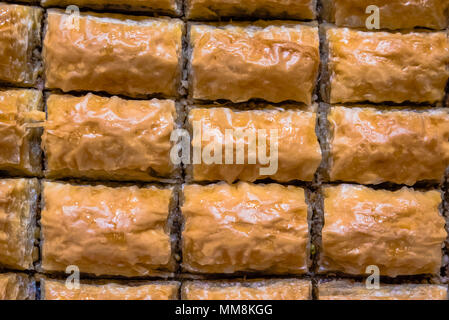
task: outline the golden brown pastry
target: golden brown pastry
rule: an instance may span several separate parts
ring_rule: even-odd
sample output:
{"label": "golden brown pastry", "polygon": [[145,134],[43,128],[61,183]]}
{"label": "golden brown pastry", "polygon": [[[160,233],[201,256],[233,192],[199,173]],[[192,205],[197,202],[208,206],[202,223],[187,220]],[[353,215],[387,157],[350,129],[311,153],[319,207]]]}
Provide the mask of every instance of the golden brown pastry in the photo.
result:
{"label": "golden brown pastry", "polygon": [[71,5],[75,5],[81,7],[86,7],[99,10],[110,9],[118,9],[124,11],[128,10],[131,11],[142,11],[162,13],[174,15],[180,15],[182,7],[182,0],[41,0],[41,5],[45,7],[57,6],[61,6],[65,7]]}
{"label": "golden brown pastry", "polygon": [[328,51],[328,64],[329,82],[328,87],[331,103],[361,102],[368,101],[376,103],[385,102],[401,103],[407,101],[419,103],[433,103],[442,101],[445,93],[445,88],[449,75],[447,67],[449,60],[449,44],[446,32],[410,32],[406,33],[372,32],[366,32],[345,28],[328,28],[326,32]]}
{"label": "golden brown pastry", "polygon": [[[295,180],[312,181],[315,173],[321,161],[321,151],[315,131],[316,117],[315,108],[303,109],[266,107],[262,110],[238,111],[227,108],[208,108],[195,108],[190,111],[188,117],[189,125],[194,133],[196,127],[201,128],[201,136],[192,134],[192,146],[201,145],[203,153],[211,144],[217,145],[216,149],[222,149],[221,164],[206,164],[202,158],[201,164],[193,164],[192,179],[196,181],[206,181],[223,180],[231,183],[238,180],[247,181],[253,181],[268,178],[278,181],[285,182]],[[263,138],[256,141],[256,164],[250,164],[249,153],[249,141],[252,141],[251,136],[258,140],[258,136]],[[225,146],[226,133],[228,129],[233,129],[229,145],[233,147],[233,161],[226,161],[226,155],[231,155]],[[237,149],[242,150],[241,145],[245,145],[244,164],[236,164]],[[239,129],[242,134],[248,134],[243,143],[238,142]],[[262,157],[258,156],[261,150],[265,150]],[[261,129],[266,130],[264,137],[261,133]],[[271,130],[276,130],[272,135]]]}
{"label": "golden brown pastry", "polygon": [[367,7],[374,5],[379,8],[379,16],[380,28],[385,29],[403,29],[419,27],[424,27],[432,29],[445,29],[448,23],[449,2],[446,0],[410,0],[406,1],[402,0],[323,0],[324,14],[327,20],[334,23],[338,26],[355,27],[360,27],[365,28],[367,19],[373,12],[366,13]]}
{"label": "golden brown pastry", "polygon": [[41,64],[39,60],[38,48],[41,43],[41,21],[43,13],[42,9],[35,7],[0,3],[0,81],[23,86],[34,86],[41,71]]}
{"label": "golden brown pastry", "polygon": [[35,300],[35,281],[27,275],[22,274],[10,273],[0,274],[0,300]]}
{"label": "golden brown pastry", "polygon": [[318,283],[318,295],[320,300],[447,300],[447,288],[441,285],[423,284],[380,284],[380,289],[368,289],[364,283],[359,283],[347,280],[337,280],[339,281],[324,282]]}
{"label": "golden brown pastry", "polygon": [[189,281],[182,284],[181,298],[184,300],[311,300],[312,283],[308,280],[290,279],[279,279],[277,280],[256,280],[234,281]]}
{"label": "golden brown pastry", "polygon": [[263,185],[255,185],[242,182],[234,185],[230,185],[223,183],[205,186],[191,185],[184,186],[184,202],[181,209],[184,219],[184,225],[182,235],[183,265],[185,270],[197,273],[233,273],[241,271],[277,274],[301,274],[307,272],[308,256],[308,211],[304,189],[292,186],[283,186],[275,184]]}
{"label": "golden brown pastry", "polygon": [[51,9],[48,14],[43,54],[47,88],[58,88],[64,91],[105,91],[111,94],[121,94],[135,97],[156,94],[167,96],[177,96],[180,83],[181,71],[182,37],[184,26],[182,21],[176,19],[160,18],[152,18],[111,14],[82,13],[78,19],[79,25],[74,24],[63,11]]}
{"label": "golden brown pastry", "polygon": [[36,216],[38,195],[39,195],[39,183],[37,179],[0,179],[0,265],[10,269],[23,270],[30,270],[34,269],[33,263],[38,257],[37,247],[35,247]]}
{"label": "golden brown pastry", "polygon": [[170,151],[172,147],[170,136],[176,125],[176,112],[174,100],[125,100],[117,97],[107,98],[89,94],[81,97],[65,95],[50,95],[47,102],[48,120],[46,124],[42,138],[42,147],[46,154],[46,173],[48,177],[84,177],[100,180],[137,180],[148,181],[174,177],[177,171],[170,158]]}
{"label": "golden brown pastry", "polygon": [[263,99],[270,102],[279,102],[290,100],[311,104],[320,62],[318,28],[312,25],[296,24],[292,22],[273,22],[238,23],[231,25],[210,25],[192,24],[190,32],[190,44],[192,51],[190,66],[191,70],[190,79],[191,94],[194,99],[209,100],[225,99],[234,102],[241,102],[253,99]]}
{"label": "golden brown pastry", "polygon": [[46,279],[41,281],[41,299],[44,300],[174,300],[178,299],[178,292],[180,284],[174,281],[166,282],[137,282],[126,285],[118,283],[109,282],[104,282],[98,283],[94,282],[90,283],[81,283],[79,289],[67,287],[64,281]]}
{"label": "golden brown pastry", "polygon": [[373,265],[379,268],[380,275],[394,277],[402,275],[435,274],[439,273],[442,260],[442,247],[447,235],[445,228],[445,221],[439,212],[439,206],[441,202],[441,194],[437,191],[419,192],[405,187],[397,191],[376,190],[356,185],[342,185],[333,187],[324,187],[324,227],[322,231],[322,247],[319,265],[321,272],[336,271],[348,274],[361,275],[365,274],[367,267]]}
{"label": "golden brown pastry", "polygon": [[76,186],[67,184],[43,182],[43,207],[41,220],[42,238],[41,246],[42,260],[42,269],[47,272],[65,271],[67,267],[73,265],[78,267],[80,272],[97,275],[134,276],[151,276],[174,270],[174,260],[172,256],[170,233],[170,213],[172,204],[173,189],[160,189],[155,187],[139,188],[135,186],[114,188],[103,186]]}
{"label": "golden brown pastry", "polygon": [[366,106],[354,107],[339,107],[331,107],[328,117],[330,128],[330,163],[329,174],[331,181],[349,181],[364,184],[377,184],[385,182],[413,185],[419,181],[441,181],[449,164],[449,112],[445,109],[392,109],[387,107],[371,108]]}
{"label": "golden brown pastry", "polygon": [[186,0],[186,16],[190,19],[203,19],[216,20],[222,17],[246,17],[269,18],[313,19],[316,19],[316,0],[247,0],[243,1],[239,0]]}
{"label": "golden brown pastry", "polygon": [[45,113],[41,111],[43,107],[42,93],[36,90],[20,89],[11,89],[9,90],[0,90],[0,171],[4,171],[11,174],[22,175],[39,175],[42,173],[41,162],[41,151],[39,145],[39,137],[42,129],[36,128],[36,122],[41,121],[45,119]]}

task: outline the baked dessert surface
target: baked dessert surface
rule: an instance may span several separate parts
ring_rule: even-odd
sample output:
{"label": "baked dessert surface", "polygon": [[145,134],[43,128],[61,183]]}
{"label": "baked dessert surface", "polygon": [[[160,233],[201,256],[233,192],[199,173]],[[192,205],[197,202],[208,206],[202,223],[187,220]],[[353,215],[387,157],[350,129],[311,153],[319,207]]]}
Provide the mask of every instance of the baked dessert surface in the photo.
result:
{"label": "baked dessert surface", "polygon": [[36,215],[39,191],[39,183],[37,179],[0,179],[0,266],[17,270],[34,270],[33,262],[37,260],[38,256],[37,248],[35,247]]}
{"label": "baked dessert surface", "polygon": [[170,153],[172,146],[170,139],[171,133],[176,127],[176,121],[177,115],[174,100],[127,100],[116,97],[108,98],[90,94],[79,97],[67,95],[59,95],[51,94],[47,101],[47,109],[48,117],[42,138],[42,147],[46,155],[46,176],[51,178],[72,177],[102,180],[154,181],[160,179],[176,178],[176,168],[170,160]]}
{"label": "baked dessert surface", "polygon": [[181,208],[184,220],[182,235],[183,266],[185,270],[195,273],[217,273],[256,272],[268,274],[302,274],[307,272],[309,239],[308,234],[308,209],[305,199],[305,192],[302,188],[290,186],[286,187],[274,184],[264,185],[255,185],[241,182],[235,185],[220,184],[204,186],[196,185],[186,185],[183,189],[184,202]]}
{"label": "baked dessert surface", "polygon": [[35,300],[35,285],[34,280],[27,276],[23,274],[8,273],[0,274],[0,300]]}
{"label": "baked dessert surface", "polygon": [[[257,148],[261,148],[261,143],[266,143],[266,151],[264,156],[270,159],[276,158],[276,164],[262,163],[265,159],[257,155],[256,164],[250,164],[249,153],[245,151],[243,164],[226,164],[226,152],[223,152],[221,164],[207,164],[203,162],[199,164],[194,164],[191,171],[193,181],[212,181],[221,180],[230,183],[240,180],[253,182],[267,178],[282,182],[287,182],[295,180],[312,181],[315,173],[321,162],[321,150],[315,130],[316,120],[316,110],[311,110],[292,108],[277,108],[267,106],[260,110],[247,110],[239,111],[223,107],[213,108],[201,106],[201,107],[191,109],[188,115],[188,124],[192,132],[195,125],[201,127],[202,137],[193,136],[192,146],[202,145],[202,151],[213,141],[218,142],[226,140],[226,130],[234,129],[232,140],[233,146],[233,155],[237,156],[238,149],[243,150],[242,147],[237,148],[240,140],[236,129],[241,130],[242,134],[251,133],[258,142]],[[246,138],[243,144],[246,151],[250,148],[250,138]],[[208,141],[202,139],[206,134],[212,137]],[[278,169],[274,173],[268,171],[269,167]],[[258,130],[266,130],[265,136]],[[262,170],[266,170],[269,174],[264,175]]]}
{"label": "baked dessert surface", "polygon": [[291,279],[280,279],[272,280],[254,279],[256,280],[234,281],[236,280],[222,281],[192,281],[184,282],[181,289],[181,298],[184,300],[310,300],[311,296],[312,286],[311,281],[307,280]]}
{"label": "baked dessert surface", "polygon": [[64,281],[46,279],[41,281],[41,295],[44,300],[172,300],[177,299],[180,284],[174,281],[166,282],[159,281],[157,282],[142,282],[131,284],[125,284],[110,282],[100,283],[92,282],[80,284],[80,288],[68,288]]}
{"label": "baked dessert surface", "polygon": [[366,268],[372,265],[378,266],[381,275],[392,277],[403,275],[438,274],[442,265],[442,247],[447,235],[445,228],[445,220],[439,212],[439,207],[442,201],[440,191],[419,192],[405,187],[397,191],[375,190],[367,187],[354,185],[340,185],[323,188],[324,204],[324,226],[322,232],[322,247],[319,265],[320,272],[330,272],[335,271],[347,274],[358,275],[366,274]]}
{"label": "baked dessert surface", "polygon": [[169,275],[175,270],[170,233],[170,212],[173,193],[172,188],[162,189],[155,187],[139,188],[135,186],[113,188],[100,185],[96,186],[80,186],[51,182],[43,182],[43,207],[41,221],[41,237],[42,269],[46,272],[64,272],[68,266],[76,265],[82,273],[93,274],[97,276],[106,275],[133,277]]}
{"label": "baked dessert surface", "polygon": [[229,100],[233,102],[242,102],[254,99],[262,99],[274,103],[290,100],[304,103],[310,105],[318,74],[320,58],[318,28],[312,25],[276,21],[274,22],[257,22],[248,24],[218,25],[192,24],[190,30],[190,44],[191,48],[190,69],[190,93],[193,99],[204,100]]}
{"label": "baked dessert surface", "polygon": [[88,91],[107,92],[111,94],[120,94],[133,97],[142,97],[150,95],[160,95],[170,97],[177,97],[181,78],[182,37],[184,28],[183,22],[177,19],[161,18],[151,18],[140,16],[127,16],[115,14],[80,13],[78,26],[70,26],[65,23],[69,16],[60,10],[50,9],[48,13],[43,53],[45,67],[46,87],[51,89],[58,88],[66,92],[71,91]]}

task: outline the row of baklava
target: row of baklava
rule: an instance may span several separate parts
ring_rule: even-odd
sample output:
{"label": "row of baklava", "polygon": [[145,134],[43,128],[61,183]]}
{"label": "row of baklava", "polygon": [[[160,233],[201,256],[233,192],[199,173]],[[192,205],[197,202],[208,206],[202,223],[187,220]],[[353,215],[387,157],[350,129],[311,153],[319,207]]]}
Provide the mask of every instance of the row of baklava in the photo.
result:
{"label": "row of baklava", "polygon": [[[48,279],[39,275],[40,285],[40,298],[44,300],[174,300],[178,299],[189,300],[310,300],[312,296],[312,284],[310,280],[290,279],[254,280],[192,281],[178,282],[179,281],[133,282],[125,284],[119,282],[103,281],[84,281],[76,288],[60,280]],[[348,280],[339,280],[335,281],[322,281],[318,282],[317,298],[321,300],[447,300],[447,287],[442,285],[428,284],[401,284],[397,285],[383,284],[377,289],[368,289],[365,284]],[[12,300],[35,299],[36,295],[34,279],[20,274],[0,274],[0,300]]]}
{"label": "row of baklava", "polygon": [[[42,92],[32,89],[0,90],[0,171],[15,175],[42,176],[40,141],[43,126],[42,148],[45,152],[45,176],[52,179],[73,178],[119,181],[177,181],[181,176],[180,168],[173,157],[174,151],[184,136],[175,131],[182,127],[186,115],[187,145],[179,144],[188,157],[196,146],[203,156],[211,152],[216,161],[187,161],[187,181],[247,181],[251,182],[268,178],[276,182],[312,181],[318,171],[320,181],[340,181],[370,184],[390,183],[412,185],[418,182],[441,182],[449,162],[449,110],[444,108],[418,107],[355,106],[327,105],[304,107],[286,104],[282,106],[247,104],[232,108],[227,105],[200,105],[183,107],[172,100],[128,100],[116,97],[102,97],[91,94],[79,96],[51,94],[46,99],[47,120],[43,108]],[[252,163],[249,152],[244,153],[243,163],[235,161],[239,149],[250,149],[250,133],[257,135],[261,129],[266,131],[266,156],[271,156],[276,170],[268,174],[260,170],[269,166],[259,157]],[[237,128],[247,133],[247,137],[234,134],[228,138],[227,131]],[[233,161],[227,161],[230,153]],[[263,144],[260,138],[258,148]]]}
{"label": "row of baklava", "polygon": [[365,21],[369,15],[366,11],[369,6],[375,5],[380,9],[381,23],[379,27],[389,29],[399,29],[419,27],[424,27],[434,29],[445,29],[448,23],[449,2],[444,0],[414,0],[405,2],[401,0],[325,0],[321,1],[321,8],[317,8],[317,0],[249,0],[243,1],[225,0],[97,0],[23,0],[19,2],[38,3],[45,7],[56,6],[63,7],[71,5],[102,10],[107,9],[117,9],[123,11],[140,11],[161,13],[179,17],[183,13],[182,6],[185,2],[185,15],[187,19],[199,19],[216,20],[223,18],[249,17],[254,18],[272,18],[306,20],[316,19],[321,11],[321,15],[326,21],[335,22],[338,26],[359,27],[365,27]]}
{"label": "row of baklava", "polygon": [[[300,187],[271,184],[253,184],[241,182],[237,184],[183,185],[181,190],[171,187],[144,186],[78,185],[68,183],[44,181],[40,184],[37,179],[1,179],[0,184],[0,265],[13,270],[35,270],[47,273],[64,273],[69,266],[77,266],[81,273],[98,276],[149,277],[172,277],[179,267],[180,255],[182,251],[181,271],[196,274],[235,274],[300,275],[312,271],[312,258],[318,261],[317,273],[339,272],[343,274],[362,275],[368,273],[367,268],[373,265],[378,266],[380,275],[392,277],[429,274],[438,276],[443,265],[443,244],[447,236],[439,190],[419,191],[405,187],[397,191],[377,190],[358,185],[323,186],[317,194]],[[41,192],[41,219],[36,223],[37,198]],[[313,222],[324,218],[324,227]],[[313,236],[319,235],[320,241],[312,240]],[[41,258],[37,264],[39,246]]]}
{"label": "row of baklava", "polygon": [[[316,83],[319,75],[320,57],[319,27],[316,22],[302,23],[287,21],[219,23],[211,24],[187,23],[188,48],[182,44],[186,26],[180,19],[127,16],[115,14],[81,13],[79,19],[71,18],[61,10],[49,9],[47,15],[43,48],[43,63],[45,87],[49,89],[60,89],[65,92],[78,91],[104,92],[134,97],[162,96],[167,97],[178,97],[188,91],[190,98],[200,101],[227,100],[236,103],[258,98],[273,103],[292,101],[309,105],[316,99]],[[321,29],[326,42],[326,51],[322,52],[323,62],[322,93],[329,103],[370,102],[389,102],[438,103],[443,101],[449,73],[449,43],[446,31],[367,32],[322,24]],[[35,86],[42,68],[38,53],[42,8],[2,4],[0,35],[2,49],[0,56],[0,81],[22,86]],[[187,61],[188,72],[184,72],[184,61]]]}

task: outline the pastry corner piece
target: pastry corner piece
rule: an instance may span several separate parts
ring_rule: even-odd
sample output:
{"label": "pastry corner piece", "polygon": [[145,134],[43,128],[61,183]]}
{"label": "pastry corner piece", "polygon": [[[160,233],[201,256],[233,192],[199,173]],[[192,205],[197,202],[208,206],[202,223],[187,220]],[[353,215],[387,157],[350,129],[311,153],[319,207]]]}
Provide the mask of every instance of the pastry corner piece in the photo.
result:
{"label": "pastry corner piece", "polygon": [[224,17],[244,17],[261,18],[290,19],[307,20],[316,18],[317,0],[258,0],[244,1],[222,0],[186,0],[186,15],[188,19],[194,19],[217,20]]}
{"label": "pastry corner piece", "polygon": [[89,8],[97,10],[105,10],[110,9],[124,11],[133,11],[164,14],[178,16],[182,15],[182,0],[41,0],[40,2],[43,7],[66,7],[70,5],[76,5],[76,6]]}
{"label": "pastry corner piece", "polygon": [[41,67],[39,49],[41,45],[41,22],[43,15],[43,10],[37,7],[12,4],[0,3],[0,62],[0,83],[5,83],[28,87],[35,86],[42,69]]}
{"label": "pastry corner piece", "polygon": [[36,291],[35,286],[35,282],[33,278],[27,275],[23,274],[9,273],[0,274],[0,300],[35,300]]}
{"label": "pastry corner piece", "polygon": [[38,196],[40,187],[37,179],[0,179],[0,265],[9,269],[22,270],[30,270],[34,269],[34,263],[38,257],[38,250],[35,245],[36,237],[36,216]]}
{"label": "pastry corner piece", "polygon": [[43,185],[41,223],[41,238],[42,270],[48,273],[65,271],[68,266],[77,266],[82,274],[133,277],[170,276],[175,270],[176,264],[172,248],[174,244],[171,235],[171,228],[176,201],[173,188],[141,187],[109,187],[101,185],[93,186],[84,186],[44,181]]}
{"label": "pastry corner piece", "polygon": [[407,1],[399,0],[347,0],[343,1],[335,0],[323,0],[322,3],[324,19],[341,27],[366,28],[366,21],[374,12],[366,13],[368,7],[373,5],[379,8],[379,25],[380,29],[410,29],[420,27],[439,30],[444,29],[448,26],[449,16],[449,1],[439,0],[411,0]]}
{"label": "pastry corner piece", "polygon": [[370,288],[365,283],[350,281],[352,280],[337,280],[335,281],[322,281],[318,283],[318,296],[319,300],[447,300],[448,296],[448,291],[446,286],[433,284],[385,284],[381,283],[378,288]]}
{"label": "pastry corner piece", "polygon": [[423,192],[404,187],[398,191],[376,190],[367,187],[355,185],[341,185],[323,187],[324,205],[324,227],[322,231],[322,245],[319,263],[319,272],[336,272],[354,275],[363,275],[368,273],[367,268],[373,266],[378,267],[380,275],[392,277],[407,275],[439,274],[443,258],[442,248],[447,235],[445,228],[445,220],[439,210],[442,201],[440,192],[435,190]]}
{"label": "pastry corner piece", "polygon": [[259,279],[238,281],[234,280],[189,281],[184,282],[181,288],[181,299],[186,300],[310,300],[312,296],[312,284],[310,280],[292,279]]}
{"label": "pastry corner piece", "polygon": [[43,103],[42,92],[32,89],[0,89],[0,172],[4,172],[10,175],[17,175],[38,176],[42,174],[41,162],[40,135],[42,130],[39,126],[38,122],[42,122],[45,118],[45,114],[43,111]]}
{"label": "pastry corner piece", "polygon": [[48,117],[42,138],[42,148],[45,152],[45,174],[49,179],[69,177],[97,180],[142,181],[174,181],[180,176],[180,168],[172,163],[170,155],[172,144],[170,139],[172,132],[177,128],[177,112],[174,100],[128,100],[115,97],[108,98],[90,94],[83,96],[78,96],[51,94],[47,101],[47,111]]}
{"label": "pastry corner piece", "polygon": [[278,184],[256,185],[242,182],[234,185],[230,185],[223,183],[205,186],[197,185],[186,185],[183,189],[184,202],[181,209],[184,221],[182,236],[183,268],[191,273],[206,273],[229,274],[242,272],[263,274],[303,274],[307,272],[308,268],[309,235],[308,230],[308,208],[305,197],[305,190],[299,187],[276,185]]}
{"label": "pastry corner piece", "polygon": [[[248,181],[252,182],[269,178],[274,181],[284,182],[295,181],[312,181],[322,159],[320,146],[315,130],[317,117],[316,112],[316,106],[309,108],[301,108],[285,106],[279,107],[265,105],[259,109],[243,110],[234,110],[224,106],[215,105],[196,107],[191,109],[188,114],[188,125],[193,137],[192,146],[202,145],[202,150],[206,150],[211,141],[220,142],[225,142],[231,129],[232,156],[244,150],[249,150],[251,143],[258,138],[256,145],[257,153],[255,164],[250,164],[250,154],[245,154],[243,164],[236,164],[232,161],[228,161],[228,144],[225,144],[225,150],[222,154],[220,161],[210,164],[205,161],[188,167],[188,180],[199,181],[225,181],[229,183],[237,181]],[[193,135],[197,130],[201,130],[201,136]],[[241,131],[245,135],[243,144],[240,136]],[[202,136],[212,137],[207,141],[203,141]],[[265,137],[261,134],[264,129]]]}
{"label": "pastry corner piece", "polygon": [[310,105],[313,100],[320,62],[318,27],[313,24],[300,24],[296,22],[282,21],[259,22],[249,23],[219,24],[201,24],[193,23],[190,27],[190,40],[191,54],[189,66],[190,71],[189,82],[191,97],[196,100],[228,100],[235,103],[247,101],[253,99],[260,99],[274,103],[290,100]]}
{"label": "pastry corner piece", "polygon": [[376,103],[388,102],[399,103],[409,102],[418,103],[441,103],[445,95],[445,89],[449,74],[447,67],[449,60],[449,40],[446,32],[409,31],[405,32],[370,32],[347,28],[336,28],[325,24],[322,28],[326,36],[325,55],[328,60],[327,69],[322,80],[323,95],[326,100],[331,103],[369,102]]}
{"label": "pastry corner piece", "polygon": [[41,296],[41,300],[177,300],[180,283],[175,281],[155,281],[151,282],[145,281],[119,282],[97,281],[92,281],[80,283],[78,288],[66,285],[65,281],[49,279],[42,279],[40,282]]}
{"label": "pastry corner piece", "polygon": [[60,89],[65,92],[74,91],[85,91],[104,92],[134,97],[162,96],[167,97],[178,97],[181,84],[182,62],[182,39],[184,31],[184,24],[180,19],[160,18],[154,18],[142,16],[130,16],[115,14],[81,13],[77,24],[69,23],[68,14],[56,9],[49,9],[47,13],[47,21],[43,52],[43,57],[45,68],[46,87],[52,89]]}
{"label": "pastry corner piece", "polygon": [[386,182],[398,184],[414,185],[419,182],[434,182],[439,183],[443,180],[445,171],[449,164],[449,112],[444,108],[407,107],[395,108],[384,106],[376,107],[361,105],[352,107],[336,106],[330,107],[328,115],[329,133],[329,159],[325,162],[329,164],[328,173],[330,181],[337,181],[354,182],[362,184],[378,184]]}

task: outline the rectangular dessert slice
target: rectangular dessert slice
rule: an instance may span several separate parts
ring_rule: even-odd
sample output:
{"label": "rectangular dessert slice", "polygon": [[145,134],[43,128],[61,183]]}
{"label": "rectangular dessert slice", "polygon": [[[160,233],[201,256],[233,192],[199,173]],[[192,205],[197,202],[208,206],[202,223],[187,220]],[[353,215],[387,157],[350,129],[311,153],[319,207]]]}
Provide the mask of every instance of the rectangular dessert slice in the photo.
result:
{"label": "rectangular dessert slice", "polygon": [[143,181],[162,180],[176,177],[179,173],[169,157],[172,146],[170,139],[171,133],[176,127],[177,114],[174,100],[126,100],[116,97],[108,98],[89,94],[85,96],[78,97],[67,95],[50,95],[47,101],[48,120],[46,124],[42,138],[42,147],[46,155],[46,175],[51,178],[70,177],[81,177],[98,180],[138,180]]}
{"label": "rectangular dessert slice", "polygon": [[434,103],[443,101],[445,93],[445,88],[449,75],[448,65],[449,61],[449,42],[446,32],[418,32],[414,31],[406,32],[368,32],[345,28],[335,28],[328,26],[323,26],[327,43],[327,75],[323,79],[326,90],[323,94],[330,103],[338,103],[361,102],[367,101],[375,103],[387,102],[402,103],[408,101],[416,103]]}
{"label": "rectangular dessert slice", "polygon": [[42,174],[40,139],[42,129],[37,127],[36,122],[45,120],[45,114],[43,111],[43,105],[42,92],[30,89],[2,89],[0,92],[0,170],[11,175],[21,175],[34,176]]}
{"label": "rectangular dessert slice", "polygon": [[256,279],[254,280],[247,280],[237,281],[233,280],[213,281],[190,281],[183,283],[181,290],[181,298],[184,300],[311,300],[312,285],[310,280],[291,279],[274,279],[270,280]]}
{"label": "rectangular dessert slice", "polygon": [[395,277],[401,275],[439,274],[442,263],[442,247],[447,235],[445,228],[445,220],[439,212],[439,207],[442,201],[440,192],[435,190],[424,192],[416,191],[405,187],[397,191],[375,190],[367,187],[355,185],[326,186],[323,191],[324,203],[324,227],[322,231],[322,245],[319,264],[319,272],[338,272],[355,275],[362,275],[367,274],[367,266],[377,266],[380,275]]}
{"label": "rectangular dessert slice", "polygon": [[[191,131],[192,147],[201,146],[202,156],[201,163],[190,165],[188,173],[193,181],[214,181],[223,180],[231,183],[238,180],[251,182],[267,178],[282,182],[286,182],[295,180],[312,181],[315,173],[321,162],[321,150],[315,130],[316,122],[316,107],[306,108],[265,106],[259,110],[249,110],[241,111],[224,107],[201,106],[197,108],[192,108],[188,115],[188,125]],[[214,149],[221,150],[220,161],[215,161],[215,156],[212,164],[208,164],[204,156],[210,144],[218,144]],[[243,153],[243,163],[236,160]],[[196,132],[201,129],[201,136]],[[254,149],[252,154],[249,149]]]}
{"label": "rectangular dessert slice", "polygon": [[336,106],[331,108],[328,115],[329,129],[329,177],[331,181],[339,181],[356,182],[362,184],[377,184],[385,182],[400,184],[413,185],[420,181],[427,181],[442,182],[445,171],[449,164],[449,112],[445,109],[434,108],[416,109],[406,107],[402,108],[357,106],[348,107]]}
{"label": "rectangular dessert slice", "polygon": [[307,272],[308,266],[309,237],[308,226],[308,208],[305,197],[305,190],[298,187],[273,184],[265,185],[256,185],[241,182],[235,185],[230,185],[223,183],[205,186],[195,185],[184,185],[184,202],[181,208],[184,220],[182,235],[183,267],[188,271],[198,273],[222,273],[255,272],[269,274],[302,274]]}
{"label": "rectangular dessert slice", "polygon": [[0,3],[0,82],[23,86],[35,86],[39,75],[42,69],[40,61],[39,48],[41,45],[41,21],[43,14],[43,9],[36,7],[12,4]]}
{"label": "rectangular dessert slice", "polygon": [[45,65],[46,87],[53,89],[58,88],[64,91],[98,91],[135,97],[153,95],[160,95],[172,97],[178,96],[181,76],[182,40],[184,25],[181,20],[164,18],[152,18],[140,16],[127,16],[116,14],[110,14],[82,13],[75,21],[61,10],[49,9],[48,13],[43,55]]}
{"label": "rectangular dessert slice", "polygon": [[447,300],[447,289],[444,285],[424,284],[380,284],[380,289],[369,289],[365,284],[348,280],[336,280],[338,281],[322,282],[318,283],[318,294],[319,300]]}
{"label": "rectangular dessert slice", "polygon": [[243,1],[235,0],[186,0],[186,16],[190,19],[197,19],[218,20],[223,17],[241,17],[264,18],[274,18],[283,19],[287,18],[300,20],[307,19],[316,19],[316,0],[247,0]]}
{"label": "rectangular dessert slice", "polygon": [[34,279],[24,274],[9,273],[0,274],[0,300],[35,300],[35,296],[36,292]]}
{"label": "rectangular dessert slice", "polygon": [[41,295],[41,300],[174,300],[178,299],[178,291],[181,284],[175,281],[133,282],[128,283],[105,281],[93,281],[80,283],[79,288],[69,288],[64,281],[49,279],[43,279],[40,281]]}
{"label": "rectangular dessert slice", "polygon": [[34,269],[33,263],[38,259],[38,251],[35,245],[36,239],[36,220],[37,204],[39,193],[39,183],[37,179],[0,179],[0,266],[18,270],[30,270]]}
{"label": "rectangular dessert slice", "polygon": [[322,0],[324,18],[329,22],[335,23],[337,26],[366,28],[366,21],[374,12],[366,13],[368,7],[373,5],[379,8],[379,25],[381,29],[411,29],[417,27],[423,27],[431,29],[445,29],[448,24],[449,2],[444,0],[410,0],[406,1],[400,0]]}
{"label": "rectangular dessert slice", "polygon": [[42,269],[46,272],[64,272],[68,266],[77,266],[82,274],[108,275],[134,277],[153,276],[174,272],[175,264],[172,252],[171,225],[173,217],[171,213],[176,203],[173,188],[162,189],[155,187],[139,188],[135,186],[130,187],[82,186],[49,182],[43,182],[43,208],[41,216],[41,241]]}
{"label": "rectangular dessert slice", "polygon": [[301,24],[285,21],[275,21],[267,22],[262,21],[253,23],[217,24],[191,24],[190,29],[190,91],[192,98],[200,100],[229,100],[233,102],[243,102],[252,99],[261,99],[271,102],[280,102],[288,100],[311,104],[318,74],[320,61],[318,28],[312,24]]}

